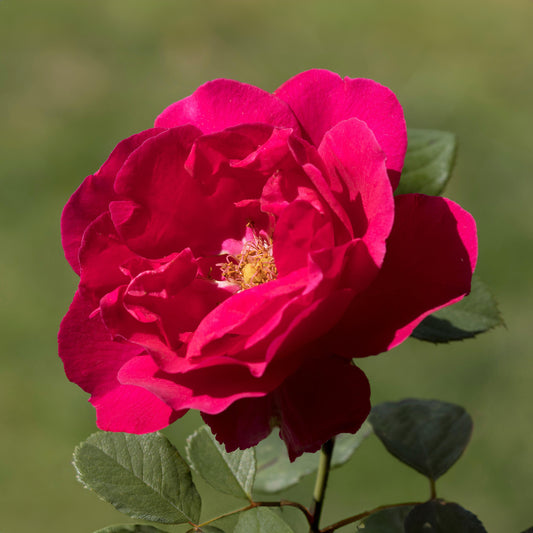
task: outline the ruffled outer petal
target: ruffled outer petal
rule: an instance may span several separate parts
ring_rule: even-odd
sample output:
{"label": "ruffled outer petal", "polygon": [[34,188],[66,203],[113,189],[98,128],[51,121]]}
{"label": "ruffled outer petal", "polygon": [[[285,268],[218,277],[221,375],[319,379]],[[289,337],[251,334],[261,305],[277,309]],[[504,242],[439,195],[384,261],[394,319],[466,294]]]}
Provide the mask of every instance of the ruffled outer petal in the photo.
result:
{"label": "ruffled outer petal", "polygon": [[303,453],[317,451],[323,443],[338,433],[356,433],[370,412],[370,389],[367,378],[361,370],[347,361],[337,357],[310,359],[295,373],[288,378],[281,386],[266,397],[254,399],[244,399],[236,402],[219,415],[203,415],[204,420],[209,425],[219,441],[225,444],[228,451],[245,448],[255,445],[269,434],[273,425],[279,425],[281,438],[286,442],[291,462]]}
{"label": "ruffled outer petal", "polygon": [[87,298],[92,298],[96,303],[104,295],[116,287],[128,282],[129,280],[122,267],[127,261],[137,257],[121,240],[117,234],[108,212],[104,212],[89,225],[84,234],[79,254],[80,268],[80,282],[79,291]]}
{"label": "ruffled outer petal", "polygon": [[475,222],[470,214],[448,199],[415,194],[396,196],[396,212],[395,223],[387,243],[387,252],[383,266],[374,282],[354,299],[339,324],[323,339],[324,345],[349,358],[371,355],[386,351],[401,343],[427,315],[445,306],[460,300],[470,291],[471,279],[477,257],[477,244]]}
{"label": "ruffled outer petal", "polygon": [[326,167],[330,188],[349,216],[354,236],[363,238],[376,264],[381,265],[385,252],[385,242],[391,230],[394,218],[394,204],[393,195],[385,164],[385,155],[377,142],[373,133],[366,124],[358,119],[351,119],[340,122],[325,133],[318,150]]}
{"label": "ruffled outer petal", "polygon": [[63,361],[67,377],[91,394],[91,403],[95,406],[97,413],[97,423],[99,428],[105,430],[139,433],[151,432],[165,427],[184,414],[186,411],[175,411],[152,393],[140,387],[121,384],[117,377],[123,365],[142,354],[143,350],[135,345],[114,341],[103,324],[98,314],[92,314],[92,304],[77,293],[67,314],[62,321],[59,334],[59,354]]}
{"label": "ruffled outer petal", "polygon": [[101,168],[93,175],[87,177],[71,197],[63,210],[61,221],[61,228],[62,242],[66,258],[76,273],[80,274],[78,256],[83,234],[88,225],[101,214],[107,210],[109,202],[118,198],[113,190],[115,176],[131,153],[146,140],[165,130],[155,128],[138,133],[124,140],[117,145]]}
{"label": "ruffled outer petal", "polygon": [[394,189],[398,184],[407,146],[407,132],[402,108],[393,92],[373,80],[344,78],[330,71],[316,69],[306,71],[290,79],[273,93],[289,104],[305,132],[315,146],[319,146],[325,133],[339,122],[352,118],[357,118],[367,123],[387,157],[387,166]]}
{"label": "ruffled outer petal", "polygon": [[292,128],[298,131],[300,126],[286,103],[275,96],[254,86],[227,79],[217,79],[200,86],[193,94],[171,105],[163,111],[155,121],[155,127],[172,128],[188,124],[196,126],[205,134],[212,133],[241,124],[262,123],[285,128]]}

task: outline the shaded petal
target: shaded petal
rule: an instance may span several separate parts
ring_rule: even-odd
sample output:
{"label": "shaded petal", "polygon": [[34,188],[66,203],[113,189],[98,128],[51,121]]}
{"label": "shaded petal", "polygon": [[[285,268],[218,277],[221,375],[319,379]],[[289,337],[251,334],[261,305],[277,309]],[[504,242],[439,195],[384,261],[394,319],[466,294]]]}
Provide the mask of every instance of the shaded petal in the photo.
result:
{"label": "shaded petal", "polygon": [[244,354],[244,349],[256,343],[258,339],[264,339],[281,321],[285,310],[299,293],[300,294],[308,281],[306,273],[304,269],[293,272],[282,278],[239,292],[219,305],[200,323],[193,336],[188,348],[188,357],[201,357],[225,354],[229,355]]}
{"label": "shaded petal", "polygon": [[338,357],[330,357],[310,360],[273,392],[264,397],[239,400],[218,415],[201,414],[220,442],[224,443],[228,451],[247,448],[255,445],[267,436],[275,425],[280,426],[280,436],[286,443],[291,461],[305,452],[315,452],[328,440],[339,433],[356,433],[370,412],[370,388],[365,375],[359,368]]}
{"label": "shaded petal", "polygon": [[273,373],[260,379],[253,378],[245,366],[235,364],[230,360],[220,358],[212,367],[198,368],[192,368],[184,374],[174,374],[162,372],[160,368],[149,356],[132,358],[120,369],[119,378],[121,384],[138,386],[146,389],[177,411],[185,410],[190,408],[213,414],[221,412],[234,402],[244,397],[261,397],[265,395],[279,384],[282,378],[277,378]]}
{"label": "shaded petal", "polygon": [[[205,256],[220,253],[223,241],[229,238],[242,239],[248,221],[259,217],[263,223],[267,215],[260,213],[258,202],[239,204],[242,200],[259,197],[266,179],[261,173],[242,169],[219,173],[219,168],[223,163],[228,171],[227,153],[241,157],[258,148],[255,143],[256,137],[249,139],[242,135],[245,128],[198,139],[192,149],[195,131],[185,127],[168,130],[152,141],[148,141],[131,156],[121,170],[115,184],[116,190],[129,199],[110,203],[111,216],[118,232],[130,248],[141,255],[152,258],[159,257],[190,247],[195,256]],[[267,143],[271,134],[270,130],[261,134]],[[248,127],[255,135],[259,128]]]}
{"label": "shaded petal", "polygon": [[101,302],[102,315],[107,326],[115,335],[119,335],[144,347],[154,358],[163,370],[172,372],[178,355],[184,355],[186,341],[204,317],[231,294],[213,282],[196,278],[197,264],[188,248],[156,268],[141,273],[123,290],[115,291],[105,296]]}
{"label": "shaded petal", "polygon": [[357,118],[367,123],[387,157],[387,166],[393,188],[398,184],[407,146],[407,137],[405,121],[402,108],[393,92],[375,81],[361,78],[353,79],[347,77],[343,79],[338,75],[330,71],[315,69],[300,73],[283,84],[274,94],[289,104],[308,137],[315,146],[319,146],[325,133],[339,122],[352,118]]}
{"label": "shaded petal", "polygon": [[365,288],[375,277],[378,271],[362,240],[354,240],[340,247],[328,248],[309,254],[306,266],[275,280],[235,294],[215,308],[200,324],[194,333],[188,347],[187,354],[190,364],[207,365],[217,364],[215,358],[232,358],[247,366],[254,377],[259,377],[269,370],[274,361],[281,359],[286,367],[281,373],[283,378],[293,371],[300,362],[298,353],[301,347],[327,333],[342,316],[354,295]]}
{"label": "shaded petal", "polygon": [[208,134],[245,123],[263,123],[281,127],[299,129],[298,123],[286,103],[275,96],[254,86],[228,79],[216,79],[201,86],[191,95],[171,105],[164,110],[155,121],[155,127],[172,128],[187,124],[191,124],[199,128],[203,133]]}
{"label": "shaded petal", "polygon": [[323,339],[324,345],[347,357],[359,357],[376,354],[388,350],[401,343],[426,316],[440,308],[460,300],[470,291],[471,279],[477,256],[477,243],[475,223],[471,215],[449,199],[413,194],[396,196],[396,214],[395,223],[387,243],[387,253],[380,273],[372,284],[352,301],[341,322]]}
{"label": "shaded petal", "polygon": [[129,283],[129,278],[121,267],[126,263],[138,257],[124,244],[116,232],[109,213],[105,212],[93,221],[87,228],[84,234],[79,254],[81,270],[80,275],[80,285],[79,289],[85,297],[90,297],[97,301],[108,292],[125,283]]}
{"label": "shaded petal", "polygon": [[221,413],[212,415],[202,412],[202,418],[209,426],[219,442],[225,445],[226,450],[230,452],[240,449],[245,449],[256,445],[271,433],[276,412],[272,394],[257,398],[246,398],[233,403]]}
{"label": "shaded petal", "polygon": [[327,176],[331,190],[350,218],[354,236],[364,238],[375,264],[381,265],[385,252],[385,241],[389,234],[394,220],[394,199],[385,164],[385,155],[376,140],[373,133],[366,124],[358,119],[351,119],[340,122],[325,133],[318,150],[327,169]]}
{"label": "shaded petal", "polygon": [[157,318],[151,319],[145,315],[141,322],[139,314],[131,313],[124,304],[127,286],[122,286],[105,295],[100,301],[100,311],[102,319],[108,331],[118,343],[125,340],[137,347],[144,353],[148,352],[163,366],[172,365],[179,347],[175,346],[170,346],[168,341],[165,337]]}
{"label": "shaded petal", "polygon": [[91,395],[90,401],[96,409],[98,427],[103,430],[139,433],[152,432],[167,426],[186,412],[175,411],[147,390],[136,386],[123,386],[117,378],[121,368],[139,357],[144,351],[140,346],[113,340],[98,314],[94,314],[91,302],[83,298],[77,292],[67,314],[62,321],[58,338],[59,344],[59,354],[63,362],[67,377]]}
{"label": "shaded petal", "polygon": [[290,460],[292,461],[305,452],[315,452],[329,439],[340,433],[355,433],[366,419],[370,411],[370,386],[364,373],[356,366],[341,358],[331,357],[311,360],[297,372],[289,377],[275,393],[280,421],[280,435],[287,445]]}
{"label": "shaded petal", "polygon": [[293,136],[289,140],[290,148],[293,156],[300,166],[309,180],[331,210],[337,216],[333,217],[334,232],[336,239],[336,243],[340,244],[352,239],[354,235],[352,224],[350,218],[332,191],[330,181],[327,177],[327,171],[321,158],[316,148],[302,139],[299,139]]}
{"label": "shaded petal", "polygon": [[97,396],[104,394],[118,386],[117,372],[125,362],[145,351],[136,345],[114,341],[98,314],[93,314],[94,306],[90,300],[85,299],[77,292],[69,309],[61,324],[58,338],[59,344],[59,354],[63,362],[66,374],[69,380],[79,385],[83,390]]}
{"label": "shaded petal", "polygon": [[88,225],[106,210],[110,201],[118,198],[113,189],[115,177],[118,172],[130,154],[146,140],[165,130],[155,128],[141,132],[126,139],[118,144],[102,167],[93,175],[87,177],[71,197],[63,210],[61,221],[62,242],[66,258],[74,270],[79,274],[79,267],[78,254],[83,234]]}
{"label": "shaded petal", "polygon": [[292,202],[282,211],[275,228],[273,239],[273,253],[277,270],[280,277],[308,265],[309,255],[314,250],[333,247],[335,243],[332,225],[327,216],[318,211],[306,201],[297,200]]}

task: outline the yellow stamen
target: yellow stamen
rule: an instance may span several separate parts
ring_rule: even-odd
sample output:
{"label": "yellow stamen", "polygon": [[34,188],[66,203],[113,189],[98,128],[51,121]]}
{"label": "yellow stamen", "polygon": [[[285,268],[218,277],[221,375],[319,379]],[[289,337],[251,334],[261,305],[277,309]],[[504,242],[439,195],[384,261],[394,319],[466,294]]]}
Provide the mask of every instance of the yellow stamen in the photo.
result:
{"label": "yellow stamen", "polygon": [[245,243],[240,254],[227,256],[227,262],[220,265],[223,278],[227,281],[237,285],[243,290],[253,287],[272,280],[277,277],[277,271],[272,254],[272,244],[271,239],[258,235],[254,231],[252,240]]}

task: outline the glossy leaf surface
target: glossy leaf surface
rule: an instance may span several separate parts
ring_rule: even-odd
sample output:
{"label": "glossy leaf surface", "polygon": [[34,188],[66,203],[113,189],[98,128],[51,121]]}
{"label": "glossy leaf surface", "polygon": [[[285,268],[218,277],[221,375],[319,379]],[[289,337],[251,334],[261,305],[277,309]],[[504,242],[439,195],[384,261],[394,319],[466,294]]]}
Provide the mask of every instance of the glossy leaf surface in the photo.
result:
{"label": "glossy leaf surface", "polygon": [[414,507],[405,520],[405,533],[487,533],[485,528],[476,516],[455,503],[451,503],[440,500],[432,500]]}
{"label": "glossy leaf surface", "polygon": [[417,129],[408,129],[408,146],[400,182],[395,194],[418,193],[433,195],[440,195],[449,179],[454,165],[457,146],[456,138],[454,134],[444,131]]}
{"label": "glossy leaf surface", "polygon": [[404,506],[381,510],[375,513],[374,513],[357,525],[356,531],[363,533],[404,533],[404,520],[413,507],[411,506]]}
{"label": "glossy leaf surface", "polygon": [[391,454],[429,478],[436,480],[450,468],[462,454],[470,439],[473,426],[472,419],[461,406],[435,400],[406,399],[398,402],[387,402],[373,406],[369,419],[377,435]]}

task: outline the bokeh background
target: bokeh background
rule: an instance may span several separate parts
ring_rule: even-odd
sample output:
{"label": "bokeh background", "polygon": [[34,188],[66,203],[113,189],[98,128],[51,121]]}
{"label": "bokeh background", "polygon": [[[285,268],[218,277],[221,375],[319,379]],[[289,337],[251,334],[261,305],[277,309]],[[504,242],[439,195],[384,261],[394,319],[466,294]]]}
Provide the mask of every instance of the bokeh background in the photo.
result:
{"label": "bokeh background", "polygon": [[[533,147],[533,2],[529,0],[270,0],[266,1],[240,0],[0,0],[0,530],[5,533],[56,532],[86,533],[126,518],[77,484],[70,461],[73,447],[95,430],[94,415],[86,394],[66,380],[56,352],[56,330],[76,287],[76,278],[66,265],[60,245],[59,219],[62,206],[84,177],[98,168],[119,140],[151,125],[155,116],[170,103],[187,95],[205,80],[227,76],[272,90],[297,72],[314,67],[327,68],[351,77],[370,77],[392,88],[400,98],[410,127],[451,130],[458,134],[460,145],[457,168],[446,194],[472,212],[478,223],[480,243],[479,273],[496,295],[507,325],[477,339],[442,347],[411,340],[388,354],[360,362],[372,381],[374,402],[413,396],[446,400],[464,405],[476,420],[472,442],[462,460],[438,482],[439,494],[477,513],[490,532],[517,533],[533,525],[532,493],[533,475],[533,365],[531,360],[533,237]],[[325,513],[326,522],[381,504],[425,498],[429,492],[424,479],[390,457],[375,438],[366,441],[347,466],[333,473]],[[167,431],[182,451],[185,437],[201,422],[196,415],[188,415]],[[225,506],[234,507],[239,503],[209,498],[204,507],[206,517]],[[290,495],[307,503],[311,493],[311,479]]]}

